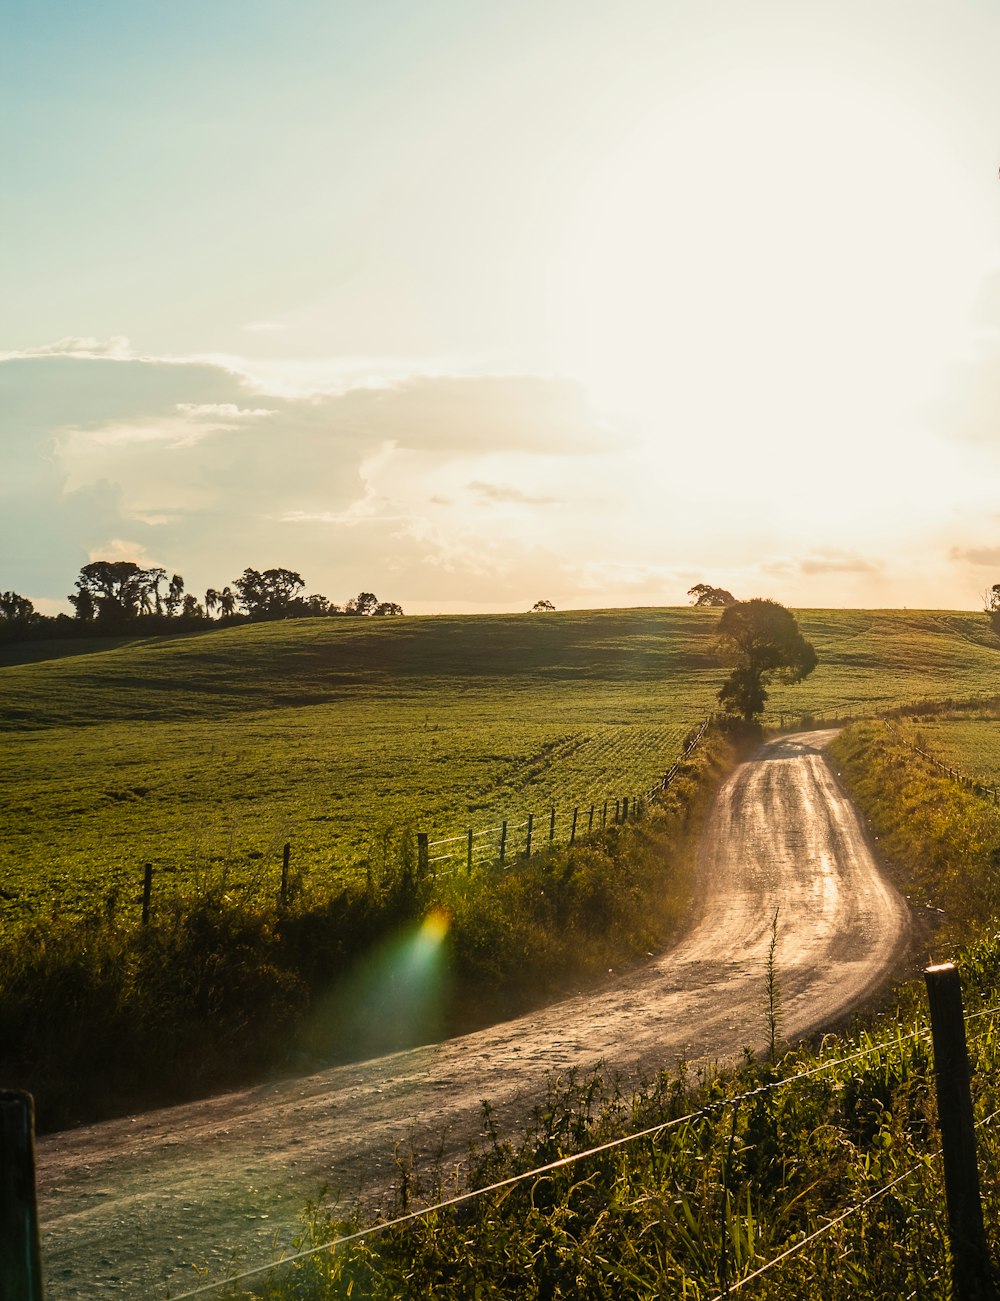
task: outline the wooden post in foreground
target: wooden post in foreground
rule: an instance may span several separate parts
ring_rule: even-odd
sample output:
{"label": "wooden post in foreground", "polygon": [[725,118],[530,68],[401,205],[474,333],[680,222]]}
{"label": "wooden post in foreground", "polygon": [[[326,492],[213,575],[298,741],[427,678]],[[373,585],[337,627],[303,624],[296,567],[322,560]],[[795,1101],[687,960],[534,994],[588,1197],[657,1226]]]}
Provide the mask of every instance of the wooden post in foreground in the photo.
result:
{"label": "wooden post in foreground", "polygon": [[970,1072],[965,1034],[960,977],[955,965],[948,963],[927,968],[924,972],[930,1010],[939,1119],[942,1140],[946,1198],[952,1261],[955,1301],[996,1301],[998,1296],[983,1224],[970,1085]]}
{"label": "wooden post in foreground", "polygon": [[142,907],[142,924],[145,926],[149,921],[153,868],[151,863],[144,864],[144,877]]}
{"label": "wooden post in foreground", "polygon": [[429,838],[428,833],[417,833],[418,870],[421,876],[426,876],[429,869]]}
{"label": "wooden post in foreground", "polygon": [[34,1139],[34,1109],[31,1094],[3,1090],[0,1094],[0,1296],[15,1301],[43,1301],[43,1295],[35,1184]]}

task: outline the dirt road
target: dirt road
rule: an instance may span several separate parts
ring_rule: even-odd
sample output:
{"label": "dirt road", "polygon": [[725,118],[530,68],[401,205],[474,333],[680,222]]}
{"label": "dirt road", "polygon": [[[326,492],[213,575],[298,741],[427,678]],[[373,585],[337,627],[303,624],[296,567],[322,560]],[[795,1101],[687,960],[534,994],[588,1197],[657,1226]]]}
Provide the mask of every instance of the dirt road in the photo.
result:
{"label": "dirt road", "polygon": [[821,753],[832,732],[812,732],[773,741],[727,780],[712,810],[701,848],[702,897],[688,932],[673,949],[597,993],[563,1000],[535,1014],[437,1045],[45,1138],[38,1144],[39,1186],[48,1301],[98,1297],[161,1298],[197,1285],[196,1264],[218,1279],[232,1266],[263,1264],[294,1231],[303,1205],[326,1184],[348,1203],[359,1191],[377,1198],[394,1172],[393,1151],[397,1139],[424,1151],[462,1152],[479,1129],[481,1100],[490,1099],[504,1120],[522,1114],[550,1071],[605,1063],[627,1074],[673,1064],[679,1059],[718,1058],[765,1042],[765,967],[775,909],[780,909],[776,955],[785,1035],[793,1038],[830,1022],[879,986],[900,962],[910,930],[907,906],[879,874],[857,819]]}

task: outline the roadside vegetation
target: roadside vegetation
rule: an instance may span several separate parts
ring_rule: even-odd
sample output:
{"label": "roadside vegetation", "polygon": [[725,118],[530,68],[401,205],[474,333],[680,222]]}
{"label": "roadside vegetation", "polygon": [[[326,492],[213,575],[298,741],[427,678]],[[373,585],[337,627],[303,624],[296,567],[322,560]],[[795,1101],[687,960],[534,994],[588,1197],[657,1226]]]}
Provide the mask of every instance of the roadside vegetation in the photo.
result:
{"label": "roadside vegetation", "polygon": [[691,893],[692,846],[719,777],[735,762],[736,746],[722,733],[712,733],[682,765],[660,803],[640,809],[640,819],[609,826],[586,839],[485,871],[439,875],[421,864],[409,831],[385,837],[378,854],[333,889],[292,878],[285,905],[270,891],[229,889],[220,881],[164,899],[143,926],[131,904],[123,914],[115,895],[82,917],[49,916],[12,931],[0,943],[0,1067],[6,1087],[27,1087],[35,1096],[40,1128],[47,1129],[157,1103],[193,1097],[270,1070],[306,1069],[405,1047],[527,1009],[604,977],[609,969],[632,964],[668,943],[685,916]]}
{"label": "roadside vegetation", "polygon": [[[787,1053],[776,1063],[749,1060],[725,1072],[663,1074],[627,1097],[604,1078],[556,1080],[526,1134],[511,1144],[494,1135],[470,1157],[469,1182],[460,1188],[432,1169],[416,1169],[401,1156],[397,1213],[487,1186],[642,1131],[656,1131],[412,1221],[282,1266],[254,1291],[276,1301],[354,1297],[695,1298],[704,1301],[732,1294],[769,1301],[795,1296],[820,1301],[895,1297],[950,1301],[952,1289],[931,1053],[922,982],[914,978],[848,1031]],[[1000,850],[1000,809],[949,781],[879,722],[849,727],[833,744],[830,755],[868,824],[884,862],[924,923],[914,960],[915,973],[926,961],[957,960],[965,988],[987,1235],[1000,1258],[1000,962],[997,873]],[[357,1230],[358,1222],[332,1218],[321,1206],[310,1207],[299,1248],[304,1251]],[[767,972],[761,971],[761,1024],[768,1016]],[[224,1296],[249,1296],[234,1286]]]}

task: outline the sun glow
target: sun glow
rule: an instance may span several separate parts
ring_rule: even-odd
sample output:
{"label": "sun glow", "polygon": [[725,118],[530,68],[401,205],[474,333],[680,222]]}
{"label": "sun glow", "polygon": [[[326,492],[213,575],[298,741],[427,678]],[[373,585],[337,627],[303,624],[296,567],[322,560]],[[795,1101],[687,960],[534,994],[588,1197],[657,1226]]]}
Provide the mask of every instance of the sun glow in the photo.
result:
{"label": "sun glow", "polygon": [[807,430],[841,440],[855,430],[862,441],[926,397],[943,365],[958,352],[978,262],[969,252],[968,199],[944,141],[910,108],[867,88],[822,75],[785,72],[772,76],[731,76],[693,91],[662,116],[651,116],[596,169],[581,194],[550,282],[552,322],[565,367],[585,380],[598,403],[637,422],[651,439],[676,435],[731,448],[747,442],[777,453],[792,451]]}

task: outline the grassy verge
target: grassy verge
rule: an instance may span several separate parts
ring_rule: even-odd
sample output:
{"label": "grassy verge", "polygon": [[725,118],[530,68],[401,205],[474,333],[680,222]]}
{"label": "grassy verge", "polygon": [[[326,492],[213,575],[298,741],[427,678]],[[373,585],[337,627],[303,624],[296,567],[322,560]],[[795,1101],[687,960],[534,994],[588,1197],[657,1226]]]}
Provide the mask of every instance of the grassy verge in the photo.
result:
{"label": "grassy verge", "polygon": [[684,765],[662,801],[638,822],[612,826],[573,847],[556,848],[500,870],[437,877],[419,872],[411,835],[388,839],[342,888],[326,893],[299,887],[283,909],[272,898],[217,887],[166,899],[144,927],[118,917],[112,903],[81,919],[47,917],[0,944],[0,1039],[4,1083],[34,1092],[41,1129],[120,1112],[144,1104],[179,1100],[249,1078],[268,1068],[310,1067],[387,1051],[524,1009],[663,946],[682,922],[691,892],[690,868],[692,843],[715,786],[736,758],[732,742],[712,733]]}
{"label": "grassy verge", "polygon": [[[450,1208],[282,1268],[265,1287],[268,1298],[516,1297],[521,1298],[684,1297],[706,1301],[724,1294],[727,1286],[768,1266],[740,1295],[773,1301],[791,1296],[827,1301],[890,1296],[947,1301],[952,1295],[932,1066],[921,982],[897,990],[896,1002],[849,1035],[825,1037],[819,1048],[801,1047],[775,1065],[750,1061],[726,1075],[664,1074],[628,1098],[605,1079],[556,1081],[529,1131],[515,1145],[494,1140],[471,1156],[469,1187],[481,1187],[657,1125],[659,1131]],[[957,959],[965,985],[987,1234],[1000,1245],[1000,1057],[1000,935],[996,934],[996,865],[1000,834],[997,811],[946,780],[879,724],[861,724],[844,732],[830,749],[842,780],[861,807],[884,860],[915,907],[945,911],[927,939],[935,959]],[[405,1167],[400,1173],[400,1213],[417,1190],[433,1201],[457,1190]],[[312,1207],[300,1246],[319,1244],[355,1228]]]}
{"label": "grassy verge", "polygon": [[932,924],[928,955],[943,961],[961,944],[971,940],[1000,913],[1000,810],[945,779],[931,763],[915,754],[905,741],[914,737],[892,735],[881,723],[870,722],[847,729],[831,744],[829,753],[846,788],[865,817],[881,861],[915,910]]}

